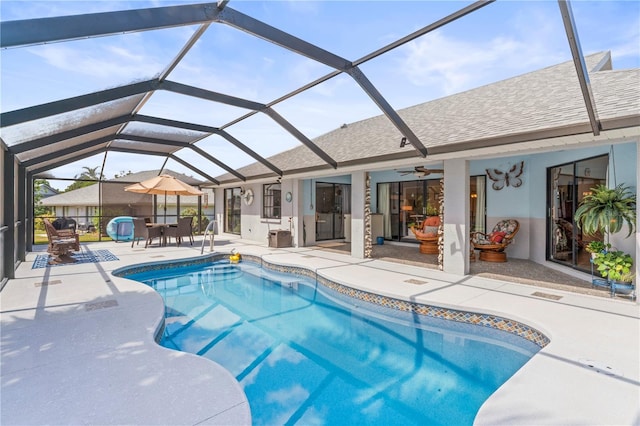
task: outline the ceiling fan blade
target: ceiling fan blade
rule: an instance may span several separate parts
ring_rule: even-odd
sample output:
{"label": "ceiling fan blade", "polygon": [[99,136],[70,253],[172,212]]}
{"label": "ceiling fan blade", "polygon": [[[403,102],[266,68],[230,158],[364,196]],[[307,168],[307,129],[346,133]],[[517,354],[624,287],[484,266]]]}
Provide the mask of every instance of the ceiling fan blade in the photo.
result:
{"label": "ceiling fan blade", "polygon": [[422,176],[426,176],[433,173],[442,173],[445,171],[442,169],[430,169],[420,166],[418,166],[415,168],[416,172],[421,173],[424,175]]}
{"label": "ceiling fan blade", "polygon": [[418,177],[424,177],[430,174],[435,173],[442,173],[445,171],[442,169],[429,169],[421,166],[417,166],[412,170],[395,170],[399,173],[404,176],[410,174],[414,174]]}

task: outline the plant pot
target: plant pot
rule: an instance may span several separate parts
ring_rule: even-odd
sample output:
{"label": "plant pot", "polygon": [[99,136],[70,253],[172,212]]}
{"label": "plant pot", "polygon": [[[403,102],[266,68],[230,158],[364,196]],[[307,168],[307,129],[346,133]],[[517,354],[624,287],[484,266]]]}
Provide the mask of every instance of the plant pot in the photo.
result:
{"label": "plant pot", "polygon": [[607,279],[605,278],[592,278],[592,285],[598,287],[610,287],[610,285]]}
{"label": "plant pot", "polygon": [[625,294],[625,295],[634,293],[635,287],[633,283],[618,281],[612,281],[611,283],[611,287],[612,295],[615,295],[616,293],[621,294]]}

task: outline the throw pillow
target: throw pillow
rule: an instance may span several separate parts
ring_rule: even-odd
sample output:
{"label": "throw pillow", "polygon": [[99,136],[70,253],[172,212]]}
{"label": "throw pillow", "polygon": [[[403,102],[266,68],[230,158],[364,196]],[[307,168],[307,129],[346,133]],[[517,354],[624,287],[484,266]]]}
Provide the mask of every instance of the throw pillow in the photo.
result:
{"label": "throw pillow", "polygon": [[430,216],[432,217],[428,217],[425,221],[425,227],[428,226],[434,226],[436,227],[440,225],[440,218],[437,216]]}
{"label": "throw pillow", "polygon": [[501,243],[503,240],[506,234],[506,232],[498,231],[493,233],[492,233],[490,237],[491,242],[496,243]]}

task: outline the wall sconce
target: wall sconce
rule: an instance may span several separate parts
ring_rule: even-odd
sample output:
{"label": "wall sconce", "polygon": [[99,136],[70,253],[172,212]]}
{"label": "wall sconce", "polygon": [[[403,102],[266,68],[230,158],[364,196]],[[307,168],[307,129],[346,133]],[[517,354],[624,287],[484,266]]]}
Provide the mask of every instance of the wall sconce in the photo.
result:
{"label": "wall sconce", "polygon": [[477,195],[476,193],[472,193],[470,196],[470,197],[475,199],[476,197],[477,199]]}
{"label": "wall sconce", "polygon": [[404,148],[407,144],[408,145],[407,139],[406,137],[402,137],[400,144],[400,148]]}

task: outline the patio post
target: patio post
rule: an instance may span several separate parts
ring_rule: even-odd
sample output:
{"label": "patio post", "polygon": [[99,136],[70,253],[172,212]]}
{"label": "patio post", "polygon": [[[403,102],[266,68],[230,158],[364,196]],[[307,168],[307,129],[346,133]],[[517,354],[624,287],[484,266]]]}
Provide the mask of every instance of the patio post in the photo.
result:
{"label": "patio post", "polygon": [[351,256],[356,258],[365,259],[365,193],[366,171],[359,171],[351,174],[351,183],[352,187],[351,194]]}
{"label": "patio post", "polygon": [[287,205],[288,213],[290,210],[290,217],[292,217],[292,221],[291,225],[293,229],[293,240],[292,242],[294,247],[304,247],[304,181],[303,179],[294,179],[291,183],[291,188],[292,194],[291,201],[287,201],[285,194],[285,205]]}
{"label": "patio post", "polygon": [[469,271],[469,265],[470,209],[469,161],[462,159],[444,160],[444,271],[458,275],[466,275]]}
{"label": "patio post", "polygon": [[[640,255],[640,228],[636,224],[635,245],[634,263],[635,265],[635,286],[636,296],[638,293],[638,285],[640,281],[640,263],[639,259]],[[640,140],[636,144],[636,164],[640,164]],[[640,186],[640,173],[636,168],[636,195]],[[636,202],[636,217],[640,217],[640,205]],[[636,304],[640,304],[640,297],[636,297]]]}
{"label": "patio post", "polygon": [[26,214],[27,210],[27,206],[26,202],[27,198],[27,185],[26,168],[22,165],[18,166],[17,202],[17,217],[19,224],[17,231],[17,254],[18,260],[22,262],[26,260],[26,239],[27,231],[26,233],[28,215]]}
{"label": "patio post", "polygon": [[34,234],[34,226],[35,222],[34,213],[34,182],[35,180],[33,176],[34,175],[27,171],[26,180],[26,215],[27,219],[26,223],[25,230],[26,245],[25,250],[30,252],[33,248]]}
{"label": "patio post", "polygon": [[15,172],[16,162],[15,155],[5,151],[3,160],[4,164],[3,184],[4,188],[3,197],[4,197],[3,216],[4,227],[0,221],[0,225],[3,229],[4,233],[2,240],[3,244],[3,265],[4,277],[0,276],[0,281],[5,277],[11,279],[15,278],[15,263],[16,259],[15,252],[16,235],[15,230],[16,203],[15,190],[16,179]]}

